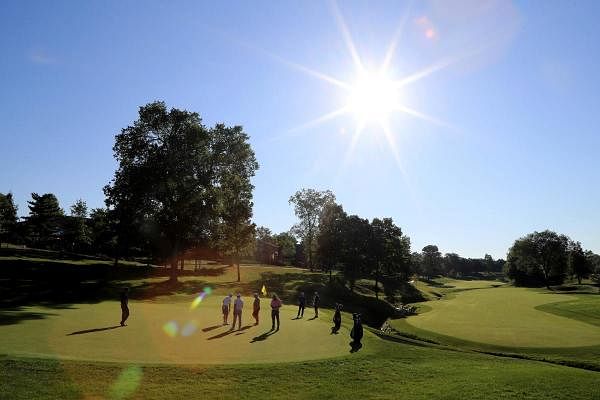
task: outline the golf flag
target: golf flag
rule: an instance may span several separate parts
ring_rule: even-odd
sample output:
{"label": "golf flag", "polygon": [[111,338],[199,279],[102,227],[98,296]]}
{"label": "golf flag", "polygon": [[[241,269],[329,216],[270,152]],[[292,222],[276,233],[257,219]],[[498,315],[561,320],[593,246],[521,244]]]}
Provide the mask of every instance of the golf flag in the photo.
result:
{"label": "golf flag", "polygon": [[267,292],[265,285],[263,284],[261,291],[261,294],[264,296],[266,296]]}

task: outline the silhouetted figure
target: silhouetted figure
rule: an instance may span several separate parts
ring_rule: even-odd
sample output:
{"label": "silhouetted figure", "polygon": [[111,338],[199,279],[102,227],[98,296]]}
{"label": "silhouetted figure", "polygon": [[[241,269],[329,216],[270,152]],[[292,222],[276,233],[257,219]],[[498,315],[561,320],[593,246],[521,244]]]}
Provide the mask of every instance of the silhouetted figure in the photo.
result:
{"label": "silhouetted figure", "polygon": [[225,297],[222,303],[223,323],[223,325],[227,325],[229,323],[227,322],[230,309],[231,303],[233,295],[229,293],[229,295]]}
{"label": "silhouetted figure", "polygon": [[[272,326],[271,330],[275,330],[279,330],[280,326],[280,318],[279,311],[282,305],[282,302],[276,294],[273,294],[271,304],[270,303],[272,310]],[[277,322],[277,328],[275,329],[275,322]]]}
{"label": "silhouetted figure", "polygon": [[320,298],[318,292],[315,291],[315,292],[313,300],[313,304],[315,312],[315,318],[318,318],[318,313],[320,302]]}
{"label": "silhouetted figure", "polygon": [[299,298],[298,299],[298,303],[299,305],[297,318],[299,318],[303,317],[304,312],[306,304],[306,298],[304,292],[300,292]]}
{"label": "silhouetted figure", "polygon": [[130,312],[128,306],[128,296],[129,288],[124,288],[120,295],[120,299],[122,314],[120,325],[125,327],[125,323],[129,316]]}
{"label": "silhouetted figure", "polygon": [[258,293],[254,293],[253,310],[252,316],[255,318],[255,325],[258,325],[259,323],[260,300]]}
{"label": "silhouetted figure", "polygon": [[353,313],[353,327],[350,333],[350,336],[353,340],[352,345],[353,349],[357,349],[362,347],[361,341],[363,337],[363,327],[361,321],[361,315],[358,313]]}
{"label": "silhouetted figure", "polygon": [[238,293],[234,302],[233,320],[233,324],[232,325],[231,330],[235,330],[236,320],[239,321],[239,329],[241,329],[241,320],[242,316],[243,304],[244,304],[240,294]]}
{"label": "silhouetted figure", "polygon": [[341,310],[344,306],[342,304],[336,303],[336,306],[333,318],[334,327],[332,329],[332,333],[333,333],[337,334],[341,326]]}

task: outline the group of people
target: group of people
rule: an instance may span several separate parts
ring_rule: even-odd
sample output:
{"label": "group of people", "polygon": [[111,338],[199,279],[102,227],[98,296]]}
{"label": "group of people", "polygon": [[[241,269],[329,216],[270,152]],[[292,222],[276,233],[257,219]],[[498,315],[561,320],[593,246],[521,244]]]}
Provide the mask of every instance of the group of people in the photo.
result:
{"label": "group of people", "polygon": [[[233,300],[233,294],[230,294],[224,298],[222,303],[223,325],[228,325],[228,317],[233,307],[233,320],[231,330],[235,330],[236,322],[238,325],[238,329],[241,329],[241,321],[244,302],[242,299],[240,294],[238,293],[235,300]],[[279,330],[280,324],[279,310],[283,304],[280,298],[274,293],[270,304],[271,310],[272,326],[272,330]],[[255,325],[259,325],[260,303],[260,299],[258,293],[254,293],[253,308],[252,316],[255,320]]]}
{"label": "group of people", "polygon": [[[233,301],[233,294],[230,294],[224,298],[222,303],[223,325],[228,325],[228,317],[233,306],[233,321],[230,330],[234,330],[237,322],[239,330],[241,327],[241,320],[244,303],[239,292]],[[280,317],[279,312],[283,304],[280,298],[275,294],[273,294],[270,304],[271,309],[272,331],[278,331],[280,328]],[[363,336],[363,330],[360,313],[353,313],[353,327],[350,334],[355,344],[359,344]],[[333,321],[332,334],[337,334],[340,330],[342,321],[341,312],[343,308],[342,304],[336,303]],[[259,325],[260,303],[260,299],[258,293],[254,293],[253,308],[252,316],[255,320],[255,325]],[[303,318],[306,305],[306,297],[304,292],[300,292],[298,299],[298,310],[296,319]],[[314,318],[318,318],[319,314],[320,300],[319,294],[315,291],[313,298],[312,305],[314,308]]]}

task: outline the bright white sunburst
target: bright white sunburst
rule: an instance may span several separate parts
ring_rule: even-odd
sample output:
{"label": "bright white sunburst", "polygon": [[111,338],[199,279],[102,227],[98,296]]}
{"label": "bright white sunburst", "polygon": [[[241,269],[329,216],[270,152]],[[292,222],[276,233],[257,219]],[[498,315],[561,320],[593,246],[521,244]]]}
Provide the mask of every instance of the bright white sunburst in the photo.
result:
{"label": "bright white sunburst", "polygon": [[354,82],[347,82],[338,78],[274,56],[278,60],[292,67],[337,87],[345,92],[345,102],[338,108],[293,129],[293,131],[302,130],[345,115],[355,116],[356,124],[346,155],[346,160],[350,159],[366,125],[374,125],[375,133],[378,126],[379,131],[388,143],[391,151],[398,165],[402,169],[399,151],[396,142],[396,136],[392,130],[391,121],[394,114],[400,113],[436,124],[448,127],[447,124],[432,117],[407,105],[401,95],[403,87],[425,78],[431,74],[447,67],[458,59],[456,58],[442,60],[421,70],[398,79],[391,79],[389,75],[390,66],[399,39],[409,14],[408,8],[392,39],[381,65],[373,70],[368,70],[363,63],[358,53],[337,3],[333,0],[332,9],[356,70],[357,77]]}
{"label": "bright white sunburst", "polygon": [[399,94],[396,83],[380,73],[370,73],[365,71],[351,87],[348,100],[348,110],[357,117],[359,121],[385,123],[389,117],[389,115],[398,109],[399,99]]}

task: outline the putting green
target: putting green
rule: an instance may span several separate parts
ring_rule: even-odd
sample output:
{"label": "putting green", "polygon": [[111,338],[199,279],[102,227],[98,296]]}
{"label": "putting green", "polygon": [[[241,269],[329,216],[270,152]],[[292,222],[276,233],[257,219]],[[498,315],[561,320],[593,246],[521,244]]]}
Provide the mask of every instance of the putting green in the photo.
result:
{"label": "putting green", "polygon": [[[313,310],[307,309],[303,319],[295,320],[296,307],[284,306],[281,310],[281,330],[268,334],[271,326],[269,299],[262,299],[261,322],[255,327],[251,314],[252,298],[245,298],[245,308],[242,320],[242,330],[229,331],[230,326],[223,326],[220,308],[221,296],[209,296],[193,310],[189,309],[192,299],[187,303],[130,302],[131,315],[125,327],[119,327],[120,307],[118,302],[104,302],[96,304],[81,304],[65,309],[37,307],[28,307],[15,313],[26,313],[34,319],[25,319],[15,324],[0,326],[0,354],[83,360],[108,361],[135,363],[179,363],[210,364],[280,362],[300,361],[334,357],[349,354],[349,330],[344,325],[338,335],[331,334],[331,312],[322,309],[319,319],[312,319]],[[349,322],[345,315],[345,323]]]}
{"label": "putting green", "polygon": [[432,309],[422,314],[408,318],[405,322],[417,328],[474,342],[513,347],[578,347],[600,345],[600,332],[598,327],[582,322],[535,309],[535,307],[545,304],[574,300],[573,296],[512,287],[496,288],[456,292],[454,298],[425,303]]}

